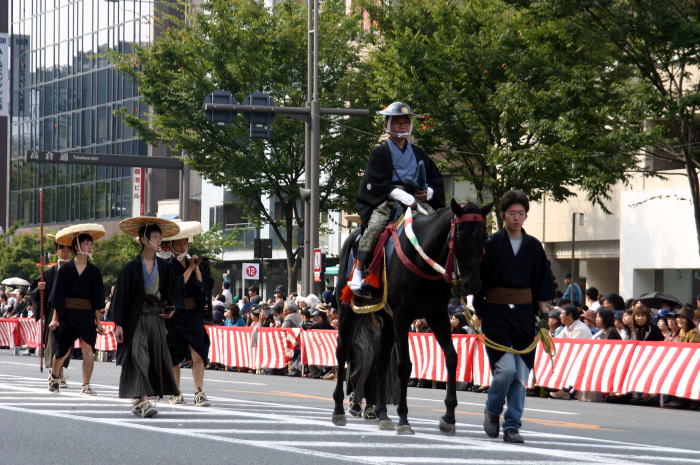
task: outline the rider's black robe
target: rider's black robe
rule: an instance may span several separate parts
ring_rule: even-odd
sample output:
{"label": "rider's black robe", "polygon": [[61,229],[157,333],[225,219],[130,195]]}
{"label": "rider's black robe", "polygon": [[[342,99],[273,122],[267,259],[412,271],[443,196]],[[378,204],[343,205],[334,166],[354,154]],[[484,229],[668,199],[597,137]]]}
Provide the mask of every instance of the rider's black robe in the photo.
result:
{"label": "rider's black robe", "polygon": [[[372,150],[358,194],[357,204],[358,212],[364,225],[368,224],[372,211],[380,204],[388,199],[389,193],[402,183],[392,180],[394,172],[391,152],[386,141]],[[443,179],[435,164],[422,148],[412,145],[417,162],[424,161],[427,185],[433,190],[433,195],[428,204],[436,210],[445,206],[445,197]]]}

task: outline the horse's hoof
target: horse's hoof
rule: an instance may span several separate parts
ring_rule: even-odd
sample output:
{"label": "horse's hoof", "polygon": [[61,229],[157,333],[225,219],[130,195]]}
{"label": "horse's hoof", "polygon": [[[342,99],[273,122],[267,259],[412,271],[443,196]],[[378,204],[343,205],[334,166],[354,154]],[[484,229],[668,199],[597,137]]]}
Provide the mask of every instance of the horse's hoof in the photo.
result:
{"label": "horse's hoof", "polygon": [[411,427],[410,425],[400,425],[396,427],[396,434],[399,435],[414,435],[415,433]]}
{"label": "horse's hoof", "polygon": [[388,431],[396,429],[391,419],[382,419],[378,421],[378,425],[380,430]]}
{"label": "horse's hoof", "polygon": [[333,414],[332,417],[332,421],[335,426],[346,426],[347,424],[347,419],[345,414]]}
{"label": "horse's hoof", "polygon": [[441,432],[445,435],[450,436],[454,436],[456,433],[456,429],[455,424],[451,424],[447,423],[444,419],[441,419],[439,423],[439,428]]}

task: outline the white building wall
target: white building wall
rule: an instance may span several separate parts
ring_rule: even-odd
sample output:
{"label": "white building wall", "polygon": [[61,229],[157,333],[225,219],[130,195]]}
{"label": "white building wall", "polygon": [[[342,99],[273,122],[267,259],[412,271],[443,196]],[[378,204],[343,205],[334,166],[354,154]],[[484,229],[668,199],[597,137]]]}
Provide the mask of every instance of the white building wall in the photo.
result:
{"label": "white building wall", "polygon": [[[641,191],[627,191],[622,193],[620,223],[626,226],[621,228],[620,243],[620,290],[622,295],[638,297],[641,293],[661,289],[654,289],[655,283],[654,269],[683,270],[700,269],[700,256],[694,223],[691,199],[689,189],[678,188],[676,189],[653,189]],[[674,279],[671,273],[669,286],[678,292],[679,286],[673,284]],[[690,300],[691,295],[677,295],[683,300]],[[685,273],[681,273],[681,280],[684,279]]]}
{"label": "white building wall", "polygon": [[210,207],[221,205],[223,204],[224,192],[224,188],[219,186],[215,186],[206,179],[202,178],[201,191],[201,221],[204,231],[209,230],[210,218]]}

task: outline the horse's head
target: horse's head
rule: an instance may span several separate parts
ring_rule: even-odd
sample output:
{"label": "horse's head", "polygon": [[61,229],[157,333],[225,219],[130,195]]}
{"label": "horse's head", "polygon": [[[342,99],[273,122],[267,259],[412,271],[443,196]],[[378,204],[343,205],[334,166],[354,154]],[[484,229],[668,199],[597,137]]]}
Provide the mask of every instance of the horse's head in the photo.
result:
{"label": "horse's head", "polygon": [[485,219],[492,207],[492,203],[482,207],[469,203],[461,205],[452,198],[451,207],[454,214],[454,254],[456,270],[458,273],[462,295],[474,294],[481,288],[480,263],[487,235]]}

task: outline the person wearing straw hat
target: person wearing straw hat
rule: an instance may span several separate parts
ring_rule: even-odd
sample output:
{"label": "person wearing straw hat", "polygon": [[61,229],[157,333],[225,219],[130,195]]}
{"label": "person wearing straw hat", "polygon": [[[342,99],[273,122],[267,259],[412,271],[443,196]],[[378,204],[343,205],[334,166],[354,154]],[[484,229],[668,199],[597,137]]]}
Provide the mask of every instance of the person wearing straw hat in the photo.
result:
{"label": "person wearing straw hat", "polygon": [[149,398],[180,394],[173,373],[171,359],[167,345],[164,319],[171,317],[173,309],[183,309],[182,291],[177,278],[166,261],[157,257],[163,235],[173,235],[179,232],[179,226],[172,221],[153,217],[132,217],[119,222],[120,229],[126,233],[138,237],[141,245],[141,252],[125,264],[118,277],[111,309],[115,324],[115,337],[117,341],[117,364],[122,366],[119,384],[119,397],[132,399],[132,415],[150,418],[157,414],[155,404]]}
{"label": "person wearing straw hat", "polygon": [[[173,257],[168,262],[177,276],[183,289],[184,305],[184,310],[178,310],[166,324],[168,331],[167,338],[176,382],[180,387],[180,364],[191,356],[192,364],[192,376],[195,390],[194,399],[194,406],[209,406],[210,402],[202,391],[203,387],[204,369],[207,363],[210,341],[202,319],[205,301],[203,286],[203,279],[199,264],[199,257],[188,254],[188,243],[192,241],[195,235],[201,234],[202,230],[201,224],[197,221],[179,222],[180,229],[179,233],[164,238],[172,244]],[[181,390],[179,394],[171,396],[169,400],[171,404],[185,404]]]}
{"label": "person wearing straw hat", "polygon": [[[30,287],[30,294],[33,300],[35,309],[34,318],[38,321],[41,317],[40,310],[40,291],[44,291],[47,298],[45,303],[44,326],[44,337],[45,345],[44,349],[45,365],[51,370],[55,342],[54,333],[49,328],[49,324],[53,318],[54,309],[48,298],[57,274],[60,267],[71,261],[73,250],[71,246],[63,245],[55,241],[55,235],[49,233],[47,237],[52,240],[57,257],[56,264],[45,270],[44,275],[44,281],[40,281],[40,276],[33,280]],[[63,370],[69,366],[70,357],[66,357],[64,363],[60,368],[58,374],[60,389],[67,387]]]}
{"label": "person wearing straw hat", "polygon": [[59,244],[71,246],[76,257],[59,268],[48,300],[55,310],[48,328],[54,332],[55,341],[49,381],[49,392],[60,392],[60,372],[65,360],[71,353],[75,340],[79,338],[83,357],[82,372],[83,376],[81,394],[94,395],[90,382],[94,365],[94,350],[98,331],[101,335],[104,331],[99,321],[101,312],[105,306],[103,278],[100,270],[91,263],[94,242],[105,235],[105,229],[100,224],[78,224],[60,230],[56,235],[55,241]]}

